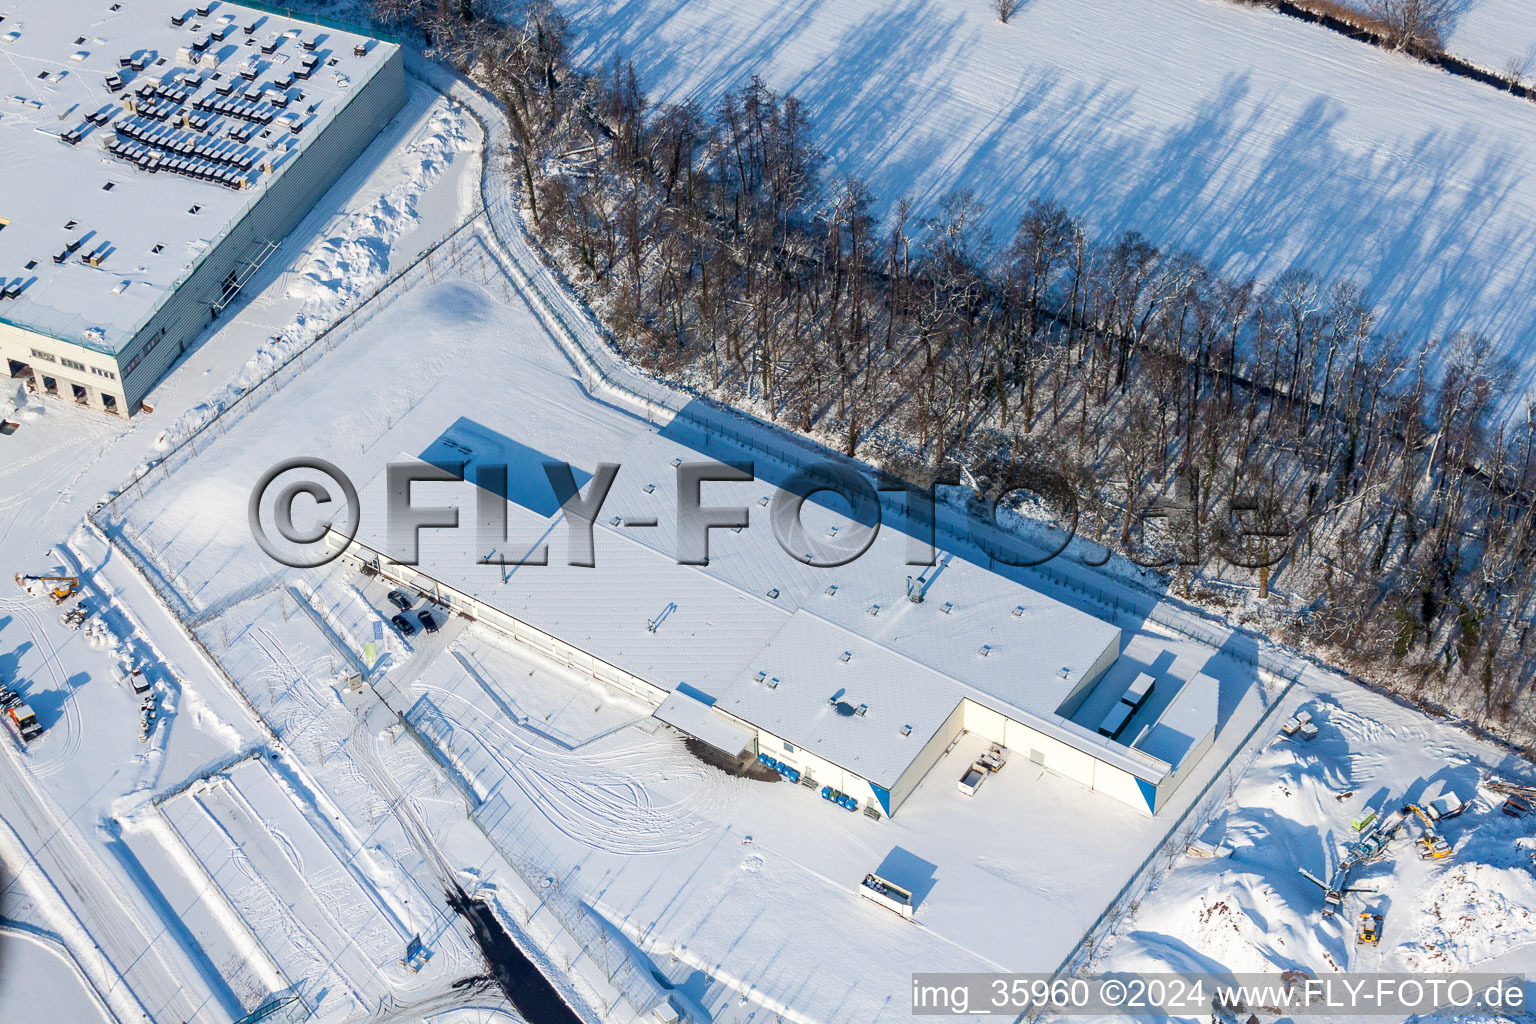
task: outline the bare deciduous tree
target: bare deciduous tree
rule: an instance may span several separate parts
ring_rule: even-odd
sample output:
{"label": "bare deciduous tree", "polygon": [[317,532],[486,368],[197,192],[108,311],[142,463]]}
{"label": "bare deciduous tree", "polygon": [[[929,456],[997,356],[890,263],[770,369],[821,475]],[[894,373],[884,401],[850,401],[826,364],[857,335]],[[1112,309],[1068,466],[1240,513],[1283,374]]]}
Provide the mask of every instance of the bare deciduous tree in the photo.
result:
{"label": "bare deciduous tree", "polygon": [[1006,24],[1012,14],[1016,12],[1022,4],[1022,0],[990,0],[990,6],[1001,22]]}
{"label": "bare deciduous tree", "polygon": [[1443,48],[1443,39],[1453,24],[1457,13],[1459,0],[1368,0],[1367,8],[1370,14],[1388,28],[1387,44],[1396,49],[1415,49],[1439,51]]}

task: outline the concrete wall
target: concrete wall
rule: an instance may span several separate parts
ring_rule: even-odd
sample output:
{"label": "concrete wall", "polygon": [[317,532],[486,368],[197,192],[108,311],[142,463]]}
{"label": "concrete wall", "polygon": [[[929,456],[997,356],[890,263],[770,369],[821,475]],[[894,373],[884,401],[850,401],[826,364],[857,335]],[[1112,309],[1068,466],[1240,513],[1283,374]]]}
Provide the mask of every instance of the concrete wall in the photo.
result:
{"label": "concrete wall", "polygon": [[[72,385],[84,386],[90,395],[88,403],[92,408],[104,409],[103,396],[110,395],[118,402],[116,412],[126,415],[128,411],[116,358],[78,345],[6,323],[0,323],[0,370],[8,370],[8,360],[26,363],[33,369],[39,393],[43,390],[43,376],[53,378],[57,383],[59,396],[72,401]],[[66,360],[80,365],[71,366]]]}
{"label": "concrete wall", "polygon": [[1064,718],[1071,718],[1076,712],[1104,674],[1118,658],[1121,645],[1121,632],[1117,628],[1113,641],[1104,648],[1087,671],[1058,706],[1055,712]]}
{"label": "concrete wall", "polygon": [[965,729],[1008,749],[1014,757],[1021,757],[1092,789],[1112,797],[1150,815],[1154,812],[1154,807],[1146,794],[1154,788],[1153,784],[1143,783],[1131,772],[1103,761],[1091,754],[1029,725],[1012,719],[997,711],[967,699],[963,704]]}
{"label": "concrete wall", "polygon": [[951,713],[937,732],[929,739],[890,792],[891,810],[893,814],[900,807],[952,745],[963,734],[966,712],[965,701],[961,701]]}
{"label": "concrete wall", "polygon": [[757,733],[758,752],[766,754],[801,771],[803,775],[815,780],[817,793],[823,786],[829,786],[853,797],[859,802],[860,810],[871,803],[880,808],[881,804],[868,780],[780,737],[744,722]]}
{"label": "concrete wall", "polygon": [[1198,764],[1214,745],[1215,727],[1214,722],[1211,729],[1192,745],[1178,765],[1162,781],[1156,788],[1156,810],[1160,810],[1187,776],[1194,765]]}

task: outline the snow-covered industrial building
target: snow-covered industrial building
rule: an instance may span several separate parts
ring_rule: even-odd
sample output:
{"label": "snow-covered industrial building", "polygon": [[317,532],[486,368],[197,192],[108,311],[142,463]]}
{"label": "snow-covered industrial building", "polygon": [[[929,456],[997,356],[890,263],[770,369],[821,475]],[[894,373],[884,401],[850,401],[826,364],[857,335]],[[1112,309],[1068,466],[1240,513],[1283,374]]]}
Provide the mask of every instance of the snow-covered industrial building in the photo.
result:
{"label": "snow-covered industrial building", "polygon": [[[711,529],[708,565],[678,564],[676,465],[709,457],[652,430],[628,446],[594,528],[593,567],[567,565],[567,524],[535,457],[517,451],[508,488],[506,544],[488,545],[477,524],[485,520],[475,466],[509,462],[507,447],[463,421],[421,455],[428,463],[464,463],[467,480],[415,482],[409,491],[412,508],[459,508],[458,528],[390,529],[386,507],[386,473],[364,486],[358,536],[348,544],[334,532],[330,540],[352,563],[429,595],[452,610],[489,625],[572,668],[647,699],[658,718],[732,755],[765,754],[794,769],[803,783],[829,787],[892,815],[957,739],[967,730],[1008,748],[1014,758],[1046,768],[1148,813],[1155,813],[1211,743],[1216,725],[1215,680],[1198,675],[1154,715],[1150,708],[1116,739],[1073,720],[1120,654],[1121,630],[957,553],[940,551],[930,568],[908,566],[911,537],[887,524],[860,557],[834,568],[815,566],[783,549],[768,521],[775,503],[797,500],[792,493],[764,481],[705,484],[704,505],[744,505],[752,517],[748,529]],[[814,501],[805,502],[800,518],[813,536],[849,530],[847,518]]]}
{"label": "snow-covered industrial building", "polygon": [[124,416],[134,411],[154,383],[239,290],[406,101],[400,47],[338,26],[288,17],[256,4],[178,0],[0,0],[0,273],[0,351],[13,378],[25,378],[34,389]]}

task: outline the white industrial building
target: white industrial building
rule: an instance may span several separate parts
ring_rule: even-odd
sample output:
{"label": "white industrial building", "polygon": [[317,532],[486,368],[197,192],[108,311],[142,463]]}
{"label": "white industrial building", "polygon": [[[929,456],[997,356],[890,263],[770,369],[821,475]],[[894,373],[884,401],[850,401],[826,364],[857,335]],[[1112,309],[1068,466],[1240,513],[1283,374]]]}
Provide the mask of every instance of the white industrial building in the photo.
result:
{"label": "white industrial building", "polygon": [[[767,519],[771,507],[794,496],[765,482],[706,484],[704,505],[746,505],[753,519],[745,530],[712,529],[708,566],[677,564],[675,464],[708,457],[653,431],[629,446],[594,529],[594,568],[566,565],[566,526],[538,469],[509,486],[507,545],[488,551],[477,533],[475,465],[508,461],[496,443],[471,431],[444,438],[424,455],[431,462],[468,460],[467,482],[418,482],[411,488],[412,507],[458,507],[460,528],[419,530],[417,565],[386,530],[384,474],[362,489],[362,518],[346,558],[493,627],[581,672],[647,699],[658,718],[731,754],[765,754],[796,770],[804,783],[831,787],[892,815],[964,731],[1009,748],[1013,757],[1059,773],[1149,814],[1156,812],[1212,743],[1217,721],[1217,683],[1206,675],[1162,684],[1180,688],[1171,701],[1128,714],[1113,738],[1073,720],[1121,653],[1121,630],[954,553],[942,552],[927,570],[906,565],[909,537],[887,524],[864,555],[836,569],[813,566],[781,550]],[[834,534],[846,519],[808,501],[801,516],[811,533]],[[534,559],[546,545],[548,565],[503,566],[486,562]],[[1098,692],[1093,707],[1116,698]]]}
{"label": "white industrial building", "polygon": [[11,374],[36,390],[126,416],[185,349],[230,302],[276,247],[405,103],[405,85],[400,47],[338,26],[285,16],[261,5],[179,0],[0,0],[0,272],[0,351]]}

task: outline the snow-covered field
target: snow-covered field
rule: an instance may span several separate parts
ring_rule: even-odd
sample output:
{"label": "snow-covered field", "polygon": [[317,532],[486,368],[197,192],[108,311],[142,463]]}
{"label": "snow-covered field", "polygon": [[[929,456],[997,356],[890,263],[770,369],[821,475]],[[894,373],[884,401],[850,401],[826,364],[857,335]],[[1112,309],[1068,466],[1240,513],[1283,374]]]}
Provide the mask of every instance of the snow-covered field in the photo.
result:
{"label": "snow-covered field", "polygon": [[4,928],[0,930],[0,1021],[21,1021],[35,1018],[41,994],[45,993],[51,1015],[55,1019],[73,1024],[110,1024],[111,1020],[98,998],[70,962],[66,953],[47,937],[22,929]]}
{"label": "snow-covered field", "polygon": [[1536,14],[1525,0],[1460,0],[1451,6],[1454,12],[1450,29],[1445,35],[1445,44],[1448,51],[1500,74],[1506,73],[1512,66],[1519,69],[1520,78],[1528,84],[1536,72]]}
{"label": "snow-covered field", "polygon": [[[1275,13],[1218,0],[1030,0],[1003,26],[985,3],[918,0],[596,0],[561,5],[573,28],[578,54],[595,68],[620,54],[633,59],[642,82],[657,100],[695,96],[707,105],[754,74],[804,100],[833,179],[850,174],[867,180],[885,212],[903,195],[913,195],[925,215],[949,189],[969,188],[986,204],[997,240],[1006,242],[1027,203],[1039,195],[1057,200],[1102,232],[1139,231],[1165,250],[1194,250],[1230,273],[1271,276],[1295,264],[1358,283],[1378,305],[1382,327],[1419,338],[1461,330],[1481,331],[1524,364],[1515,381],[1528,387],[1536,370],[1527,354],[1536,321],[1536,106]],[[1483,0],[1524,14],[1522,35],[1533,33],[1527,0]]]}

